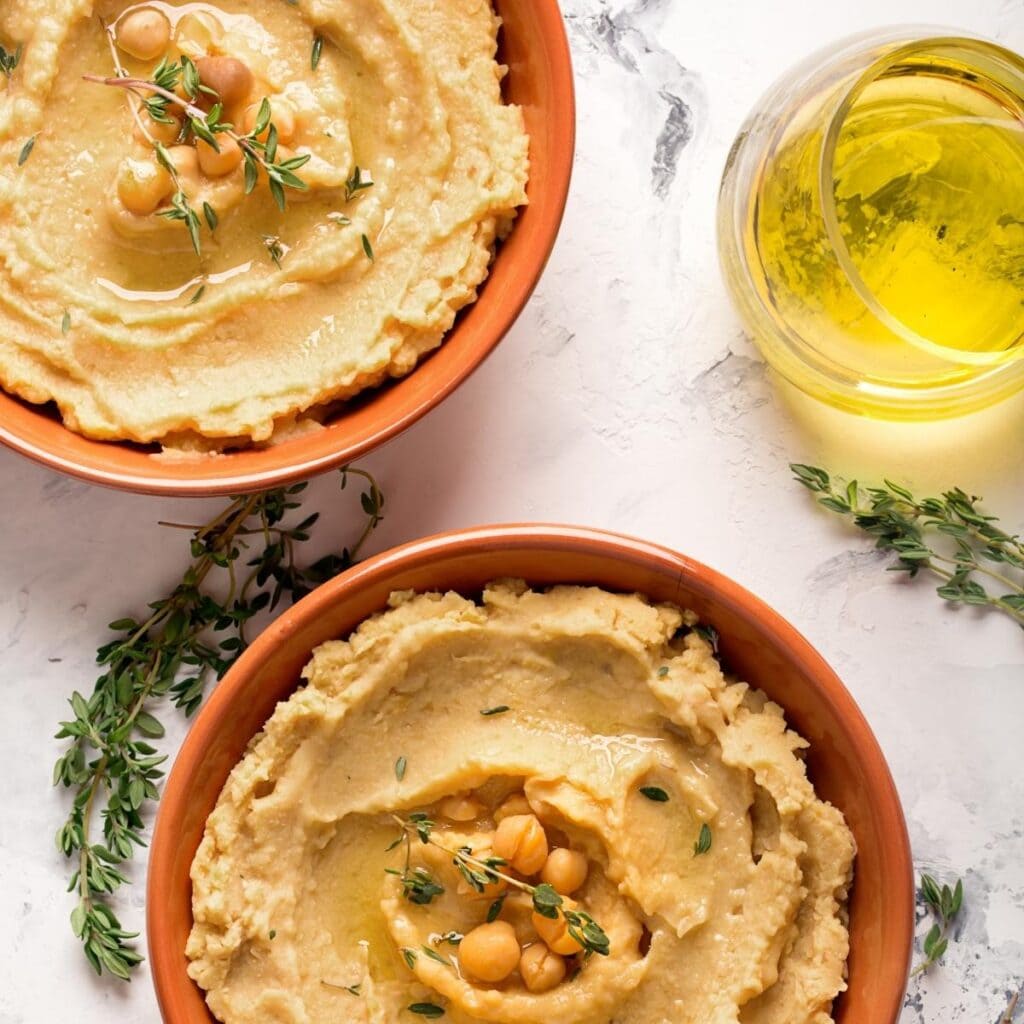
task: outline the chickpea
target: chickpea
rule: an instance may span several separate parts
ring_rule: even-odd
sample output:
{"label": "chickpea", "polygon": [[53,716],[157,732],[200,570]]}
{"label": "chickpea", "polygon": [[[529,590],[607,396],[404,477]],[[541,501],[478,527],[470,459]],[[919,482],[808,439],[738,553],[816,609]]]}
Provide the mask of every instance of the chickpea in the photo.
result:
{"label": "chickpea", "polygon": [[228,136],[222,134],[218,137],[219,151],[202,139],[196,139],[196,149],[199,167],[207,177],[222,177],[228,175],[238,167],[242,160],[242,150],[236,141]]}
{"label": "chickpea", "polygon": [[511,925],[503,921],[495,921],[477,927],[464,936],[459,946],[459,961],[463,970],[478,980],[491,983],[500,982],[509,976],[516,968],[520,960],[520,949],[514,930]]}
{"label": "chickpea", "polygon": [[[271,120],[277,129],[279,142],[287,143],[293,139],[296,129],[296,121],[294,108],[284,99],[271,100]],[[251,133],[255,127],[261,103],[251,104],[245,111],[242,120],[243,131],[247,134]],[[269,131],[269,127],[258,137],[261,141],[265,141]]]}
{"label": "chickpea", "polygon": [[177,25],[175,40],[179,48],[195,60],[209,52],[210,49],[219,43],[223,35],[223,26],[216,18],[205,12],[194,12],[182,16]]}
{"label": "chickpea", "polygon": [[505,818],[515,815],[524,815],[532,813],[532,809],[524,794],[518,793],[508,797],[496,811],[494,816],[496,821],[500,823]]}
{"label": "chickpea", "polygon": [[519,971],[525,987],[532,993],[543,993],[555,988],[566,976],[566,966],[564,958],[551,952],[544,943],[535,943],[523,951],[519,965]]}
{"label": "chickpea", "polygon": [[552,952],[567,956],[581,952],[583,947],[569,934],[567,922],[564,915],[564,909],[574,910],[578,905],[574,901],[566,899],[558,912],[558,917],[554,919],[545,917],[534,911],[531,918],[533,924],[538,934]]}
{"label": "chickpea", "polygon": [[202,84],[215,91],[219,102],[228,107],[242,102],[251,94],[255,78],[247,65],[236,58],[223,56],[201,57],[196,64]]}
{"label": "chickpea", "polygon": [[117,179],[117,194],[124,207],[132,213],[141,216],[146,216],[154,213],[173,190],[173,182],[170,173],[154,159],[141,160],[129,158],[122,162]]}
{"label": "chickpea", "polygon": [[558,847],[550,853],[541,872],[541,880],[550,885],[561,895],[568,895],[579,889],[585,882],[588,872],[588,865],[586,857],[578,851]]}
{"label": "chickpea", "polygon": [[163,13],[152,8],[141,8],[128,14],[117,23],[116,32],[117,45],[126,53],[140,60],[153,60],[165,52],[171,41],[171,25]]}
{"label": "chickpea", "polygon": [[194,147],[187,145],[172,146],[166,151],[181,181],[184,190],[189,194],[198,188],[199,182],[199,173],[198,154]]}
{"label": "chickpea", "polygon": [[448,797],[442,801],[439,808],[442,816],[451,821],[458,822],[466,822],[476,820],[484,814],[484,808],[480,801],[469,795],[456,795]]}
{"label": "chickpea", "polygon": [[133,118],[133,135],[137,140],[148,144],[150,138],[165,145],[173,145],[177,140],[181,130],[181,123],[172,111],[167,111],[172,120],[171,123],[166,123],[155,121],[144,110],[140,110],[140,120],[145,127],[149,137],[141,129],[138,122]]}
{"label": "chickpea", "polygon": [[540,871],[548,858],[548,846],[546,834],[539,820],[532,814],[510,816],[501,821],[494,836],[493,849],[495,855],[504,859],[516,870],[525,875],[530,875]]}

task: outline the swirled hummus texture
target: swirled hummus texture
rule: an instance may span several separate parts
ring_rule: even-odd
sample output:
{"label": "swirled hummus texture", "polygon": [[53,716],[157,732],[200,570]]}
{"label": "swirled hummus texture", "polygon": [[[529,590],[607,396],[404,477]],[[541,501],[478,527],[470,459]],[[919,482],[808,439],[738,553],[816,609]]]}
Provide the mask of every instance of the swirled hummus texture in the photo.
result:
{"label": "swirled hummus texture", "polygon": [[[195,924],[187,947],[190,969],[218,1019],[229,1024],[340,1020],[381,1024],[406,1020],[409,1005],[431,1003],[457,1024],[826,1024],[844,983],[848,943],[845,909],[855,845],[839,811],[816,797],[800,755],[806,743],[786,727],[782,710],[746,684],[727,680],[690,614],[640,598],[569,586],[536,593],[515,582],[488,586],[479,604],[454,594],[394,595],[391,610],[366,621],[349,639],[319,646],[305,672],[309,684],[280,705],[225,786],[192,866]],[[451,849],[487,850],[500,803],[511,793],[522,795],[558,845],[584,852],[590,871],[575,898],[609,935],[610,953],[577,961],[578,972],[547,992],[529,992],[516,972],[499,984],[479,984],[458,967],[459,948],[441,937],[467,933],[483,922],[493,899],[462,886],[448,855],[433,845],[410,844],[412,862],[443,884],[445,893],[422,906],[402,896],[402,845],[385,852],[399,833],[395,818],[422,811],[436,821],[435,838]],[[512,892],[499,911],[525,947],[538,941],[522,894]],[[462,794],[482,809],[474,820],[445,820],[446,798]],[[705,824],[711,847],[697,853]]]}
{"label": "swirled hummus texture", "polygon": [[[307,192],[288,191],[288,211],[277,209],[263,177],[254,195],[243,192],[243,168],[191,189],[194,208],[209,200],[220,218],[215,232],[202,222],[202,256],[197,258],[181,222],[126,213],[111,192],[126,158],[149,159],[153,149],[136,137],[125,91],[82,81],[85,74],[113,75],[112,55],[99,19],[115,25],[126,3],[8,3],[0,13],[0,39],[24,44],[21,65],[0,85],[0,386],[33,403],[55,401],[68,427],[92,438],[160,442],[171,448],[198,449],[266,441],[304,417],[316,419],[329,404],[412,370],[421,356],[440,345],[460,309],[475,300],[495,249],[525,199],[529,147],[520,110],[501,100],[503,69],[495,60],[499,21],[489,3],[478,0],[229,0],[214,4],[154,4],[175,26],[198,11],[213,18],[213,37],[171,46],[170,56],[227,53],[246,62],[255,76],[254,101],[264,94],[296,111],[292,153],[312,156],[298,174],[311,185]],[[122,56],[127,74],[150,78],[154,63]],[[347,197],[345,185],[357,166],[374,185]],[[324,40],[316,69],[311,57],[315,37]],[[17,165],[25,142],[36,136],[29,158]]]}

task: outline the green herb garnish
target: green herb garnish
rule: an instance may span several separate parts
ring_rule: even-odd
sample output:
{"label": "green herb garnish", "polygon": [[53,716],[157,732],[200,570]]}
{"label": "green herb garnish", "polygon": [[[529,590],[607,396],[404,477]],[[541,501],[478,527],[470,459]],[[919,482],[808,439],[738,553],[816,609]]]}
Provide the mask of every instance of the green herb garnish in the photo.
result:
{"label": "green herb garnish", "polygon": [[364,171],[356,164],[351,175],[345,184],[346,194],[346,202],[350,202],[363,191],[372,187],[374,183],[372,179],[364,177]]}
{"label": "green herb garnish", "polygon": [[918,891],[919,897],[931,913],[937,919],[925,937],[923,945],[924,959],[912,970],[911,977],[924,973],[941,960],[948,947],[951,926],[962,907],[964,891],[962,881],[958,879],[953,888],[946,884],[941,885],[930,875],[922,874]]}
{"label": "green herb garnish", "polygon": [[505,705],[499,705],[491,708],[484,709],[480,711],[481,716],[490,717],[506,713],[511,710],[509,706]]}
{"label": "green herb garnish", "polygon": [[117,635],[96,652],[101,674],[88,698],[75,691],[70,699],[72,717],[62,723],[56,737],[70,743],[54,767],[54,784],[73,791],[72,807],[56,838],[58,849],[75,864],[69,889],[78,897],[70,922],[93,969],[125,979],[142,959],[109,904],[110,895],[128,882],[120,867],[143,845],[144,811],[159,798],[158,785],[166,758],[148,741],[164,736],[164,726],[155,713],[158,703],[171,704],[190,716],[198,709],[209,681],[223,676],[248,644],[247,625],[256,614],[273,610],[282,598],[296,599],[354,563],[363,544],[382,518],[384,499],[372,477],[360,469],[341,470],[341,487],[354,475],[369,484],[360,501],[367,520],[354,546],[303,567],[295,562],[298,545],[309,538],[316,513],[291,526],[283,521],[299,509],[304,484],[236,498],[207,525],[161,524],[189,531],[191,562],[173,591],[149,603],[144,613],[115,620],[109,627]]}
{"label": "green herb garnish", "polygon": [[700,856],[709,852],[712,846],[713,836],[710,826],[706,822],[702,824],[697,841],[694,844],[694,856]]}
{"label": "green herb garnish", "polygon": [[407,768],[407,758],[401,755],[397,760],[394,768],[396,779],[400,782],[404,779]]}
{"label": "green herb garnish", "polygon": [[23,53],[23,44],[19,43],[13,51],[9,51],[0,44],[0,72],[10,79],[14,71],[20,63]]}
{"label": "green herb garnish", "polygon": [[663,803],[668,802],[670,798],[668,793],[662,788],[655,786],[640,787],[639,792],[650,801],[654,802]]}
{"label": "green herb garnish", "polygon": [[[535,912],[549,919],[557,919],[560,911],[566,920],[568,934],[583,948],[585,955],[599,954],[606,957],[610,951],[609,937],[588,913],[582,911],[565,909],[563,899],[552,886],[545,883],[534,886],[501,871],[507,862],[497,857],[477,858],[469,847],[453,849],[440,842],[434,834],[434,822],[420,811],[406,819],[393,816],[402,831],[388,849],[392,850],[403,844],[405,849],[405,868],[403,872],[388,871],[401,877],[405,898],[415,903],[419,902],[414,886],[419,874],[425,875],[436,885],[428,872],[421,868],[410,869],[411,846],[414,837],[424,844],[428,843],[450,855],[454,865],[464,880],[478,893],[483,892],[487,886],[500,880],[531,895]],[[494,914],[495,920],[501,909],[500,904]],[[489,911],[494,910],[496,899]]]}
{"label": "green herb garnish", "polygon": [[945,492],[939,497],[916,499],[908,489],[885,479],[883,487],[861,487],[855,479],[844,485],[820,468],[797,464],[790,465],[798,481],[818,496],[818,504],[853,521],[854,525],[875,538],[875,548],[896,555],[896,561],[889,569],[914,577],[926,570],[941,580],[936,593],[948,602],[999,609],[1024,627],[1024,539],[1007,533],[997,526],[998,518],[978,511],[980,499],[957,488]]}
{"label": "green herb garnish", "polygon": [[428,1018],[436,1019],[444,1016],[445,1010],[434,1003],[428,1002],[413,1003],[407,1008],[410,1012]]}
{"label": "green herb garnish", "polygon": [[64,310],[61,325],[61,333],[66,336],[69,332],[71,327],[71,318],[69,310]]}
{"label": "green herb garnish", "polygon": [[36,140],[36,136],[32,136],[24,144],[19,154],[17,161],[17,166],[21,167],[27,162],[34,148]]}
{"label": "green herb garnish", "polygon": [[321,35],[317,34],[314,36],[311,53],[311,67],[313,71],[316,71],[320,63],[323,50],[324,40]]}
{"label": "green herb garnish", "polygon": [[364,232],[361,236],[361,242],[364,253],[371,262],[375,261],[374,251],[367,235]]}

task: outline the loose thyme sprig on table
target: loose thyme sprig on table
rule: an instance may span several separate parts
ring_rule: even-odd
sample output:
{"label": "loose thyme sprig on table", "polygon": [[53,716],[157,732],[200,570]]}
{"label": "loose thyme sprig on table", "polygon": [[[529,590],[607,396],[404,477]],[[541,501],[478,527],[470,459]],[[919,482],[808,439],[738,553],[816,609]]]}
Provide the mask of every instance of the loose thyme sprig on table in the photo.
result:
{"label": "loose thyme sprig on table", "polygon": [[[341,471],[341,488],[356,477],[367,483],[360,500],[365,523],[354,545],[302,568],[297,562],[297,546],[307,540],[320,514],[314,513],[292,525],[305,484],[236,498],[207,525],[161,524],[191,531],[191,563],[170,594],[149,603],[143,615],[121,618],[109,625],[118,636],[100,647],[96,657],[103,670],[89,698],[76,691],[70,699],[72,718],[62,723],[56,737],[71,741],[54,768],[54,783],[74,792],[71,812],[57,834],[57,846],[75,865],[69,888],[78,898],[70,922],[93,969],[126,979],[142,958],[130,941],[137,935],[125,930],[109,905],[107,897],[128,881],[120,868],[143,843],[143,810],[160,796],[157,785],[166,758],[148,742],[165,734],[156,706],[168,702],[190,716],[201,704],[207,683],[224,675],[247,645],[247,625],[258,612],[273,610],[282,598],[296,599],[352,564],[383,515],[384,497],[370,473],[347,467]],[[101,837],[95,834],[102,819]]]}
{"label": "loose thyme sprig on table", "polygon": [[914,977],[925,972],[941,960],[948,947],[950,929],[954,920],[961,910],[964,893],[962,881],[958,879],[952,888],[947,884],[940,885],[933,877],[927,874],[922,874],[918,893],[919,897],[931,913],[937,919],[927,934],[924,941],[923,948],[925,959],[914,968],[910,976]]}
{"label": "loose thyme sprig on table", "polygon": [[[422,867],[411,868],[411,851],[413,838],[449,854],[460,875],[475,892],[483,893],[488,885],[501,881],[531,895],[535,912],[545,918],[557,921],[560,911],[566,922],[568,934],[581,946],[586,957],[595,954],[609,956],[610,944],[607,934],[587,912],[563,908],[564,898],[550,885],[545,883],[535,886],[515,878],[501,870],[508,862],[498,857],[477,858],[469,847],[453,849],[440,842],[434,835],[435,824],[424,812],[415,812],[406,819],[393,815],[402,832],[388,848],[389,852],[404,844],[405,852],[404,871],[385,870],[400,877],[405,898],[414,904],[426,905],[445,892],[444,886]],[[492,906],[493,916],[488,912],[488,921],[495,919],[501,908],[502,896]]]}
{"label": "loose thyme sprig on table", "polygon": [[[896,554],[898,560],[889,571],[905,572],[912,577],[925,570],[942,579],[936,591],[946,602],[996,608],[1024,626],[1024,540],[997,527],[998,518],[979,511],[980,499],[957,488],[945,492],[939,497],[915,498],[909,490],[886,479],[883,487],[861,487],[856,480],[845,483],[829,475],[825,470],[807,465],[790,464],[797,481],[819,496],[818,504],[853,521],[854,525],[876,538],[876,548]],[[938,538],[947,538],[945,547],[937,547]]]}

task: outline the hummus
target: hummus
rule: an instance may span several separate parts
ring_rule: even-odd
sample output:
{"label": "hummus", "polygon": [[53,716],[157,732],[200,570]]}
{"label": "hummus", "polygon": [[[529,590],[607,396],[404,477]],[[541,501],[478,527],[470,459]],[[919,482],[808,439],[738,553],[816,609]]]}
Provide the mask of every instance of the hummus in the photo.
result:
{"label": "hummus", "polygon": [[[21,0],[0,7],[0,43],[22,57],[9,79],[0,79],[0,386],[33,403],[55,402],[68,427],[92,438],[133,440],[189,450],[264,442],[322,419],[329,404],[411,371],[421,356],[440,345],[460,309],[475,300],[495,250],[525,199],[529,147],[520,108],[503,104],[496,48],[500,22],[487,0],[225,0],[217,4],[114,3],[107,0]],[[135,115],[139,101],[124,89],[82,80],[84,75],[113,76],[119,60],[126,76],[152,81],[161,60],[231,58],[248,68],[247,86],[220,113],[241,134],[255,128],[253,110],[269,99],[281,147],[275,160],[302,162],[294,171],[306,187],[285,187],[287,209],[280,210],[261,166],[255,190],[247,194],[244,163],[203,162],[195,138],[167,138],[186,198],[198,219],[199,255],[182,218],[175,218],[170,187],[154,211],[139,213],[138,197],[165,173]],[[160,55],[138,60],[117,36],[131,15],[141,12],[171,33]],[[209,109],[213,94],[198,94],[196,102]],[[182,108],[171,102],[169,113],[181,120]]]}
{"label": "hummus", "polygon": [[[441,1016],[458,1024],[826,1024],[844,983],[849,938],[844,917],[855,843],[838,810],[817,798],[800,755],[807,743],[787,728],[782,709],[742,682],[727,680],[694,616],[675,607],[589,588],[559,587],[541,593],[507,581],[489,586],[478,603],[454,594],[394,595],[391,609],[365,622],[348,640],[322,644],[304,672],[309,684],[279,706],[230,777],[210,818],[192,867],[194,926],[187,948],[190,968],[217,1019],[228,1023],[391,1022]],[[531,906],[543,880],[558,888],[567,871],[549,872],[556,851],[582,865],[562,905],[588,913],[608,942],[590,956],[558,944]],[[509,877],[477,892],[454,862],[466,853]],[[481,943],[470,941],[490,916],[496,918],[490,964],[479,968]],[[525,958],[498,981],[482,979],[508,947]],[[545,986],[529,968],[533,957],[559,968]],[[511,847],[501,836],[519,829]]]}

